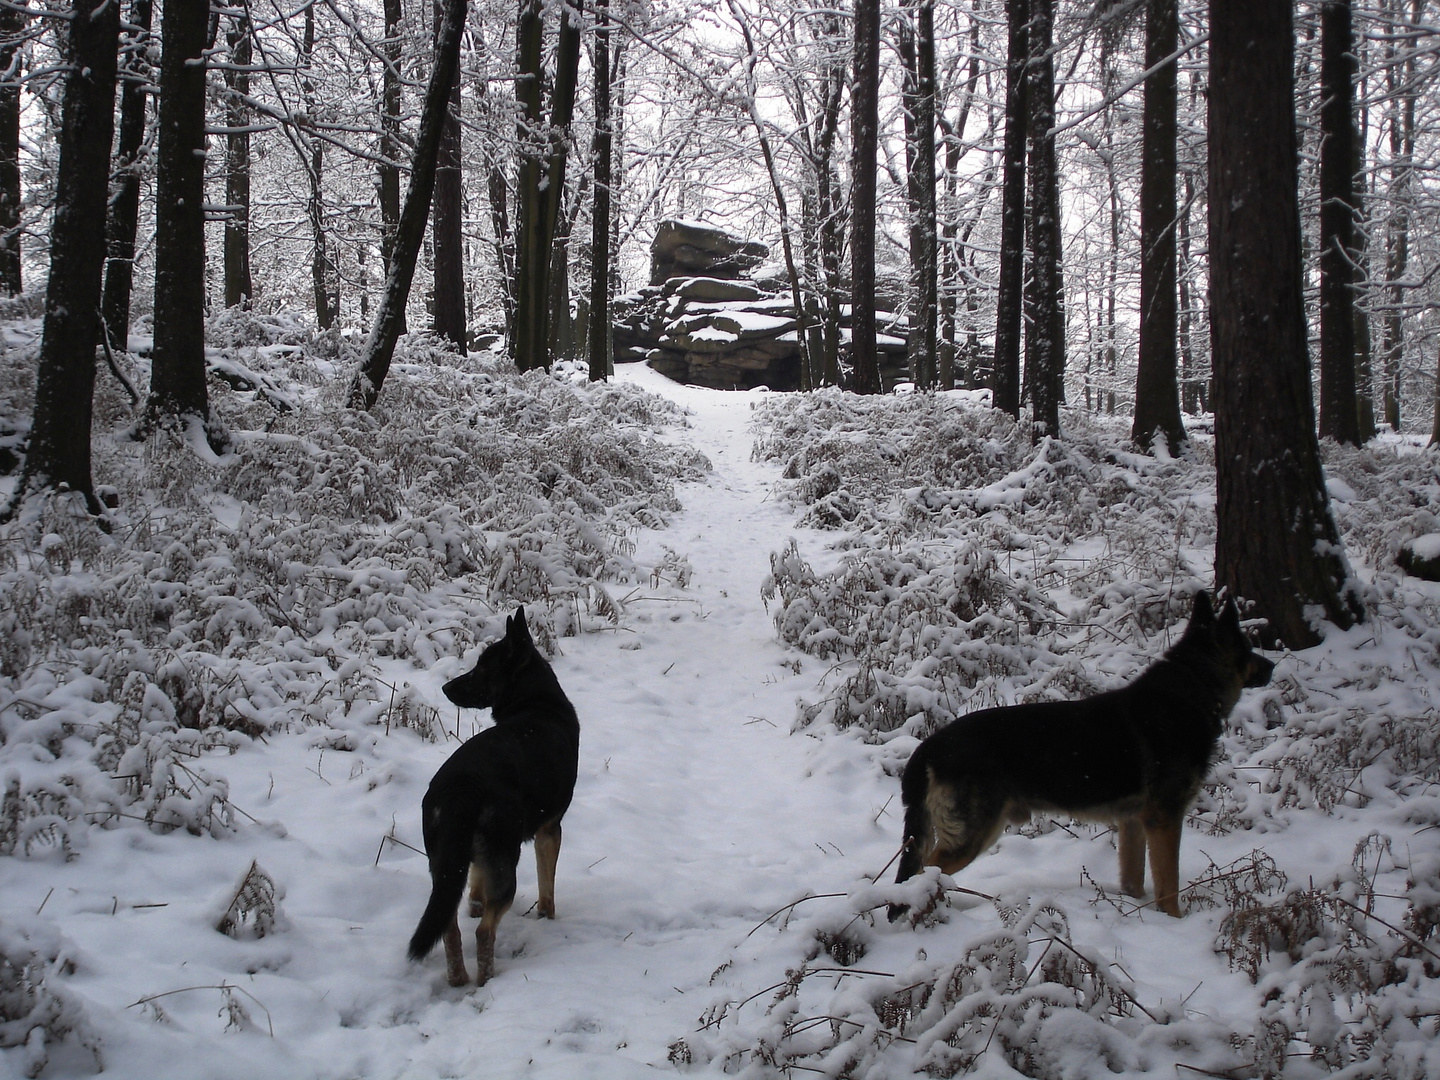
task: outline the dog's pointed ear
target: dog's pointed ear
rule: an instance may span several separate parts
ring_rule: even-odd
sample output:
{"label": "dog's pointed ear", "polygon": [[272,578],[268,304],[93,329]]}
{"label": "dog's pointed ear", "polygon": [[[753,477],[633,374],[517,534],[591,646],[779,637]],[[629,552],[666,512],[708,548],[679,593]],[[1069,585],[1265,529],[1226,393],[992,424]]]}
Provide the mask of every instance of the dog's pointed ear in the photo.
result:
{"label": "dog's pointed ear", "polygon": [[507,635],[511,636],[517,643],[533,644],[526,620],[524,607],[520,606],[507,623]]}
{"label": "dog's pointed ear", "polygon": [[1212,601],[1209,593],[1203,589],[1196,592],[1193,601],[1191,623],[1201,625],[1214,623],[1214,611]]}
{"label": "dog's pointed ear", "polygon": [[1227,597],[1221,613],[1222,624],[1228,629],[1240,633],[1240,617],[1238,608],[1233,597]]}

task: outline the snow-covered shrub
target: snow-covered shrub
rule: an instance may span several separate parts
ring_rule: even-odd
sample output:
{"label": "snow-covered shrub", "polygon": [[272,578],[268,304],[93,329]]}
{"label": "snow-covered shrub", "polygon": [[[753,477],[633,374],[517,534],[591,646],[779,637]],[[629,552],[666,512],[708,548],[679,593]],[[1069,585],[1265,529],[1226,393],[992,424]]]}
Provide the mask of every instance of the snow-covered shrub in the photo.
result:
{"label": "snow-covered shrub", "polygon": [[47,1067],[51,1046],[72,1038],[92,1053],[97,1068],[103,1068],[98,1037],[92,1031],[79,1002],[61,985],[61,980],[75,970],[70,946],[48,925],[35,920],[21,921],[8,917],[0,920],[0,1061],[12,1060],[27,1077],[38,1077]]}
{"label": "snow-covered shrub", "polygon": [[1032,446],[1005,414],[940,394],[868,399],[825,392],[794,399],[767,399],[757,410],[756,455],[786,462],[782,490],[805,510],[798,523],[844,528],[836,546],[846,553],[837,569],[817,575],[792,545],[772,555],[772,572],[763,587],[783,642],[842,663],[817,702],[801,707],[801,724],[823,719],[878,736],[900,729],[919,738],[973,707],[1090,694],[1135,673],[1182,628],[1198,581],[1194,551],[1213,540],[1213,517],[1195,509],[1213,501],[1202,489],[1214,476],[1200,460],[1162,460],[1114,450],[1109,431],[1081,420],[1074,435]]}
{"label": "snow-covered shrub", "polygon": [[[631,387],[580,384],[539,373],[521,375],[499,357],[458,357],[413,334],[401,347],[378,409],[363,414],[341,404],[354,343],[341,335],[317,335],[290,317],[231,313],[216,320],[211,353],[213,409],[233,439],[230,451],[215,459],[161,430],[140,444],[126,438],[96,439],[95,478],[119,496],[108,533],[96,528],[72,495],[34,501],[0,536],[0,853],[38,857],[52,849],[75,856],[85,827],[139,822],[152,829],[224,836],[237,825],[226,785],[205,760],[249,737],[303,725],[370,724],[442,737],[435,710],[408,695],[396,706],[378,667],[398,660],[425,669],[484,640],[523,602],[539,646],[553,654],[559,638],[625,618],[624,592],[663,576],[680,588],[688,579],[687,563],[671,553],[655,568],[635,561],[635,530],[662,525],[679,506],[673,485],[709,469],[701,454],[663,441],[660,428],[685,420],[677,407]],[[23,411],[25,391],[12,373],[24,350],[13,347],[0,363]]]}

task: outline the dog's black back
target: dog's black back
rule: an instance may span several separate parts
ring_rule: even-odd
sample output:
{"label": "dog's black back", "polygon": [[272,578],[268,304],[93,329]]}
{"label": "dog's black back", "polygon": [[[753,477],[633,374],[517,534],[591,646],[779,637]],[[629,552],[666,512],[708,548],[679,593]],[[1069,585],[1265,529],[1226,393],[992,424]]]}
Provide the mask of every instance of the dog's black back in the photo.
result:
{"label": "dog's black back", "polygon": [[[473,670],[442,687],[447,697],[461,708],[491,708],[494,726],[469,739],[437,771],[422,802],[423,833],[432,879],[432,896],[409,945],[410,958],[420,960],[450,931],[472,863],[472,902],[485,911],[492,948],[494,925],[514,898],[516,868],[522,843],[544,836],[545,852],[537,841],[537,858],[541,866],[541,914],[553,915],[554,856],[559,850],[560,821],[570,804],[577,775],[579,722],[550,665],[533,645],[522,608],[507,621],[506,637],[485,649]],[[489,977],[482,939],[480,982]],[[458,961],[446,939],[453,983]],[[546,896],[547,858],[551,893]]]}
{"label": "dog's black back", "polygon": [[[1201,592],[1183,638],[1128,686],[1077,701],[1036,703],[987,709],[960,717],[925,740],[913,754],[902,776],[902,798],[906,808],[904,846],[897,880],[904,881],[929,862],[951,873],[967,864],[993,843],[1007,822],[1026,821],[1032,812],[1060,812],[1142,828],[1153,846],[1163,846],[1166,865],[1156,867],[1167,879],[1155,890],[1162,909],[1176,913],[1168,863],[1176,855],[1180,822],[1213,764],[1225,720],[1245,687],[1267,683],[1274,665],[1251,650],[1231,601],[1217,619],[1208,595]],[[1122,875],[1127,892],[1138,890],[1136,859],[1143,869],[1143,846],[1135,853],[1133,835],[1122,839]]]}

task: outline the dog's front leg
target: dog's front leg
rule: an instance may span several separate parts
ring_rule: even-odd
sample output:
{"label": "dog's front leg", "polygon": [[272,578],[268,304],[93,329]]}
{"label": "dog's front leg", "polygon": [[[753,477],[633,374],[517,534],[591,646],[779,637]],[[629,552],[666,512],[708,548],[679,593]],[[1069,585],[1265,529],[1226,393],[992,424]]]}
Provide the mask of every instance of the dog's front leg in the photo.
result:
{"label": "dog's front leg", "polygon": [[562,833],[560,822],[543,826],[537,831],[534,842],[537,867],[538,887],[539,892],[538,913],[542,918],[555,919],[555,875]]}
{"label": "dog's front leg", "polygon": [[443,942],[446,956],[447,978],[450,985],[456,987],[466,985],[469,981],[463,958],[463,940],[457,917],[452,918],[450,925],[443,934]]}
{"label": "dog's front leg", "polygon": [[1127,818],[1119,822],[1117,828],[1120,883],[1122,891],[1127,895],[1138,898],[1144,896],[1144,881],[1146,837],[1143,825],[1138,818]]}
{"label": "dog's front leg", "polygon": [[1179,851],[1182,823],[1182,818],[1178,815],[1172,818],[1147,818],[1144,827],[1151,864],[1151,870],[1157,906],[1162,912],[1177,918],[1183,914],[1178,901],[1179,885]]}

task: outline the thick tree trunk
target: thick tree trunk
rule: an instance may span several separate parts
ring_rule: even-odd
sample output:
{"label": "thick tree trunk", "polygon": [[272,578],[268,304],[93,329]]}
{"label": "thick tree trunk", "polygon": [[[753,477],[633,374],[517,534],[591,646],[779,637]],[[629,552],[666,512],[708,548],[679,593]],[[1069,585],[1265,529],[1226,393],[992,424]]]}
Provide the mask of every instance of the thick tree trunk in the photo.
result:
{"label": "thick tree trunk", "polygon": [[[13,297],[22,291],[21,247],[21,220],[22,192],[19,162],[21,130],[21,86],[19,66],[19,46],[27,15],[15,7],[7,6],[0,10],[0,290]],[[19,7],[26,7],[26,0],[21,0]]]}
{"label": "thick tree trunk", "polygon": [[511,351],[521,371],[549,366],[551,289],[550,270],[558,217],[564,192],[568,140],[578,76],[580,32],[567,4],[562,7],[549,121],[545,123],[542,97],[543,15],[540,0],[522,0],[517,29],[517,64],[516,97],[521,106],[516,257],[516,308]]}
{"label": "thick tree trunk", "polygon": [[1029,43],[1032,57],[1028,70],[1029,124],[1028,141],[1030,269],[1025,298],[1027,329],[1025,348],[1026,380],[1031,403],[1034,437],[1058,436],[1065,363],[1065,331],[1058,171],[1053,130],[1055,126],[1054,73],[1052,42],[1053,0],[1032,0]]}
{"label": "thick tree trunk", "polygon": [[1216,583],[1253,602],[1273,634],[1291,648],[1304,648],[1320,640],[1306,613],[1316,608],[1342,628],[1364,616],[1348,587],[1348,571],[1328,500],[1315,431],[1303,298],[1294,101],[1292,8],[1289,0],[1212,0],[1211,83],[1209,106],[1209,160],[1212,345],[1215,374],[1217,489]]}
{"label": "thick tree trunk", "polygon": [[1355,268],[1358,255],[1355,240],[1355,180],[1358,139],[1354,121],[1354,60],[1350,0],[1326,0],[1321,9],[1321,36],[1320,255],[1320,390],[1319,435],[1354,445],[1360,442],[1355,385]]}
{"label": "thick tree trunk", "polygon": [[248,69],[252,61],[251,23],[248,14],[243,12],[234,20],[227,34],[231,65],[225,73],[225,81],[231,96],[226,111],[228,125],[226,191],[227,214],[223,238],[223,257],[225,304],[226,308],[247,305],[253,296],[250,256],[250,134],[247,128],[251,115],[244,101],[250,90],[250,74]]}
{"label": "thick tree trunk", "polygon": [[182,425],[200,422],[211,445],[217,448],[224,443],[223,433],[213,426],[209,411],[204,352],[205,272],[204,196],[206,75],[205,53],[211,41],[208,4],[170,3],[163,8],[159,114],[158,121],[153,355],[147,422]]}
{"label": "thick tree trunk", "polygon": [[858,394],[875,394],[881,392],[876,333],[875,304],[876,167],[878,148],[878,116],[880,21],[879,0],[855,0],[854,75],[851,92],[853,150],[852,155],[851,238],[852,281],[851,286],[852,327],[851,336],[852,389]]}
{"label": "thick tree trunk", "polygon": [[1029,52],[1029,0],[1006,0],[1008,47],[1002,182],[1003,186],[992,405],[1018,419],[1021,395],[1020,368],[1025,243],[1026,151],[1029,107],[1026,68]]}
{"label": "thick tree trunk", "polygon": [[348,394],[348,407],[369,410],[378,398],[403,326],[404,312],[413,278],[415,263],[423,238],[434,188],[439,143],[450,95],[449,91],[457,71],[468,0],[445,0],[443,16],[436,34],[435,58],[425,97],[417,141],[411,167],[411,179],[397,228],[390,269],[359,369]]}
{"label": "thick tree trunk", "polygon": [[[1147,451],[1157,436],[1163,436],[1172,455],[1178,453],[1185,439],[1177,381],[1176,181],[1177,99],[1177,63],[1173,61],[1153,71],[1144,86],[1141,198],[1141,312],[1135,410],[1131,439]],[[1178,0],[1147,0],[1145,68],[1153,68],[1176,50],[1178,39]]]}
{"label": "thick tree trunk", "polygon": [[606,380],[613,363],[612,328],[610,310],[611,155],[612,149],[610,75],[610,36],[608,0],[599,0],[594,4],[595,40],[593,57],[595,126],[594,139],[594,198],[592,214],[591,263],[588,321],[588,359],[590,381]]}
{"label": "thick tree trunk", "polygon": [[127,349],[141,183],[140,170],[147,115],[147,88],[154,75],[145,53],[149,47],[152,12],[152,0],[133,0],[129,10],[129,22],[135,27],[127,36],[124,50],[124,73],[120,91],[119,128],[114,166],[115,184],[111,196],[106,232],[106,258],[102,305],[105,332],[112,349],[122,351]]}
{"label": "thick tree trunk", "polygon": [[119,24],[119,5],[76,0],[69,14],[64,51],[66,68],[50,266],[37,375],[33,421],[23,473],[6,514],[34,493],[66,489],[83,494],[91,513],[103,512],[93,491],[90,447],[95,354],[98,341],[110,151],[113,127]]}
{"label": "thick tree trunk", "polygon": [[[440,144],[431,222],[434,257],[434,293],[433,326],[435,333],[463,352],[468,346],[466,319],[463,255],[463,189],[462,184],[461,91],[458,68],[452,87]],[[441,23],[441,2],[436,0],[436,24]]]}

